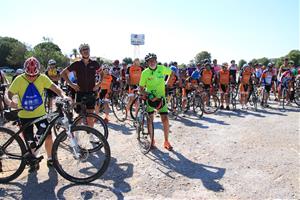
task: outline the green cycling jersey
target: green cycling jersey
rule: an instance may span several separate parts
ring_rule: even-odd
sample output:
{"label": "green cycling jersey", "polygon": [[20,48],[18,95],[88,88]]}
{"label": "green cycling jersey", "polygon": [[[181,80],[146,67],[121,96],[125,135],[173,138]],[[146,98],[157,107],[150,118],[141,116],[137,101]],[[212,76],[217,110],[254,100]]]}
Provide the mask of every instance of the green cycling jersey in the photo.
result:
{"label": "green cycling jersey", "polygon": [[165,77],[171,75],[171,69],[162,65],[157,65],[156,69],[152,70],[154,69],[149,68],[149,67],[142,72],[141,77],[139,84],[140,86],[145,87],[147,92],[151,93],[156,97],[160,98],[161,97],[165,97]]}

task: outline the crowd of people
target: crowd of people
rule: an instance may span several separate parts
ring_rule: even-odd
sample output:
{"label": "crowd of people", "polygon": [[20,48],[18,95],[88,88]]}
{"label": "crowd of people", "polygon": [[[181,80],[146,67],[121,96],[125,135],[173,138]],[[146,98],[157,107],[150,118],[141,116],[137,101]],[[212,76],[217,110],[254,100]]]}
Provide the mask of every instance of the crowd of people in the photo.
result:
{"label": "crowd of people", "polygon": [[[82,44],[79,48],[81,59],[71,64],[65,68],[60,72],[57,68],[55,59],[49,60],[47,69],[45,74],[41,73],[41,66],[38,60],[33,57],[29,58],[25,61],[23,71],[19,71],[8,88],[6,99],[7,104],[11,107],[16,108],[22,108],[18,115],[22,124],[24,124],[46,114],[44,103],[45,93],[50,100],[50,105],[53,105],[52,101],[57,96],[70,99],[75,102],[81,102],[83,98],[87,99],[87,112],[99,113],[99,107],[103,105],[105,114],[104,119],[106,123],[109,123],[109,103],[112,92],[117,88],[128,92],[129,101],[126,109],[128,110],[130,105],[133,100],[134,92],[138,90],[138,92],[147,96],[147,111],[152,122],[155,111],[160,114],[163,126],[164,138],[164,147],[168,150],[172,150],[172,146],[169,141],[168,134],[169,134],[168,101],[167,95],[175,89],[179,89],[182,96],[182,110],[186,111],[188,96],[192,91],[201,88],[210,93],[220,94],[221,109],[230,110],[229,94],[234,91],[230,89],[232,85],[238,87],[239,99],[242,109],[247,109],[248,98],[252,90],[253,83],[262,87],[266,94],[261,102],[261,106],[265,107],[269,107],[268,101],[270,93],[272,92],[276,102],[281,98],[281,92],[283,87],[287,88],[288,93],[287,97],[287,105],[290,105],[295,95],[294,82],[299,79],[300,69],[295,66],[293,61],[285,57],[283,65],[276,69],[271,61],[266,67],[259,63],[254,63],[250,62],[245,64],[239,69],[234,59],[229,63],[218,64],[216,58],[211,62],[208,58],[193,66],[179,68],[177,62],[166,63],[164,64],[158,63],[156,55],[152,53],[146,54],[144,67],[141,65],[140,61],[137,57],[130,66],[115,59],[111,66],[106,64],[101,65],[96,61],[90,59],[90,46],[87,44]],[[52,138],[50,133],[45,144],[48,160],[48,166],[52,166],[51,154]],[[30,142],[34,140],[33,126],[27,128],[24,132],[25,139]],[[35,125],[42,128],[46,126],[47,120]],[[14,95],[18,95],[18,101],[17,103],[12,100]],[[66,94],[59,86],[59,82],[67,90]],[[88,120],[88,125],[93,126],[94,120]],[[33,166],[29,169],[32,171],[36,170],[37,166]],[[152,146],[155,147],[154,139]],[[151,126],[147,128],[152,130]],[[1,74],[2,79],[5,77]]]}

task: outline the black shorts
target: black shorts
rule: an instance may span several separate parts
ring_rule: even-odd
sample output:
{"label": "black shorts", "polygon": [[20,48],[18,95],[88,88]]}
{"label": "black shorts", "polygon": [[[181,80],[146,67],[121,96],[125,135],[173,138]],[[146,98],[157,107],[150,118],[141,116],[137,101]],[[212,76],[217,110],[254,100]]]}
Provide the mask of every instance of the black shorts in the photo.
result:
{"label": "black shorts", "polygon": [[101,91],[100,89],[99,97],[101,100],[105,99],[105,97],[108,91],[107,89],[102,89]]}
{"label": "black shorts", "polygon": [[223,93],[227,93],[226,92],[228,88],[228,85],[221,84],[221,89]]}
{"label": "black shorts", "polygon": [[49,89],[46,89],[46,93],[47,97],[52,98],[59,96],[56,94],[56,93]]}
{"label": "black shorts", "polygon": [[210,88],[210,84],[204,84],[204,88],[205,90],[209,90]]}
{"label": "black shorts", "polygon": [[[79,103],[77,102],[82,102],[83,98],[86,104],[86,108],[89,109],[93,109],[95,108],[96,98],[96,93],[94,92],[77,92],[76,95],[76,102]],[[77,106],[76,112],[79,112],[80,110],[79,108],[79,111]]]}
{"label": "black shorts", "polygon": [[[33,129],[33,125],[30,125],[32,126],[28,126],[23,132],[23,135],[26,141],[35,141],[34,136]],[[35,125],[37,129],[44,130],[46,129],[49,123],[48,123],[47,119],[45,119],[41,121],[34,124]],[[22,126],[35,120],[39,118],[38,117],[36,118],[20,118],[20,121]],[[48,134],[51,133],[50,129],[48,133]],[[43,125],[41,127],[41,124],[45,124]],[[47,126],[46,127],[46,128],[43,127]],[[43,134],[43,131],[42,132]]]}
{"label": "black shorts", "polygon": [[271,86],[273,85],[265,85],[264,88],[268,94],[269,92],[270,94]]}

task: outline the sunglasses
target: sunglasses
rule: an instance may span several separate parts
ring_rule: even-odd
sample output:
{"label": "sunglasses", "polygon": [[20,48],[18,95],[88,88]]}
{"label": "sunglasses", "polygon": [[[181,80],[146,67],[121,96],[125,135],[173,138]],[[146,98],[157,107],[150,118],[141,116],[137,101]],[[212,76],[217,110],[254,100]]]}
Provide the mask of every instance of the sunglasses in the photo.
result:
{"label": "sunglasses", "polygon": [[83,51],[89,51],[89,48],[85,48],[83,49],[81,50]]}

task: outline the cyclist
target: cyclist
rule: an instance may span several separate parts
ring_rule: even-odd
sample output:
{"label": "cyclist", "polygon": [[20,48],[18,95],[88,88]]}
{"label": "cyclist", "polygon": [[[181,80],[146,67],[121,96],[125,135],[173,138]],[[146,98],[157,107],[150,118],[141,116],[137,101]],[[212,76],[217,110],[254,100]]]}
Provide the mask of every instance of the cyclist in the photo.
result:
{"label": "cyclist", "polygon": [[[63,93],[63,91],[46,76],[44,74],[40,74],[40,64],[38,60],[34,57],[30,57],[25,61],[24,66],[24,74],[18,76],[12,83],[8,90],[8,95],[10,107],[17,108],[23,108],[18,114],[22,126],[46,114],[44,103],[44,89],[50,89],[54,92],[59,96],[63,98],[68,98]],[[35,147],[36,143],[41,135],[45,130],[48,124],[47,118],[44,120],[34,124],[37,128],[39,134],[35,134],[35,138],[33,131],[33,126],[30,126],[24,130],[23,135],[25,140],[29,143],[33,150]],[[52,167],[53,163],[51,156],[52,145],[53,143],[51,133],[50,131],[45,141],[45,147],[48,159],[47,162],[48,167]],[[32,171],[38,170],[39,166],[38,164],[34,165],[30,165],[29,172],[34,172]],[[14,95],[18,95],[18,104],[12,101]],[[31,100],[34,98],[34,101]]]}
{"label": "cyclist", "polygon": [[129,88],[128,92],[129,92],[128,98],[129,96],[129,101],[127,105],[127,110],[129,110],[129,107],[134,99],[134,90],[137,89],[140,81],[141,76],[143,69],[143,68],[140,64],[140,62],[138,58],[136,58],[135,60],[134,58],[133,64],[129,67],[127,69],[126,75],[128,86],[129,84]]}
{"label": "cyclist", "polygon": [[[171,69],[162,65],[157,65],[157,57],[154,53],[150,53],[145,57],[145,61],[147,64],[148,68],[143,71],[141,77],[139,85],[140,86],[140,90],[142,94],[146,92],[150,94],[147,103],[147,111],[150,115],[150,120],[148,128],[148,131],[152,130],[154,108],[159,111],[163,125],[164,133],[164,147],[168,150],[172,150],[172,147],[168,140],[169,132],[169,127],[168,110],[166,102],[165,85],[165,76],[169,76],[169,79],[166,81],[168,86],[170,81],[174,73]],[[154,146],[154,143],[150,145]]]}
{"label": "cyclist", "polygon": [[242,70],[241,69],[239,80],[240,78],[240,93],[241,95],[240,102],[242,106],[242,109],[246,109],[247,99],[248,96],[250,91],[250,81],[251,75],[252,75],[250,66],[248,64],[244,64]]}
{"label": "cyclist", "polygon": [[[64,79],[76,92],[76,102],[81,102],[83,97],[87,99],[87,103],[86,105],[88,113],[93,113],[95,110],[96,96],[96,92],[100,86],[100,82],[96,83],[96,74],[98,73],[100,66],[98,62],[90,59],[90,48],[88,44],[80,44],[79,51],[82,57],[82,59],[73,63],[62,71],[61,75]],[[77,84],[72,82],[67,75],[71,72],[74,72],[77,80]],[[87,118],[87,122],[89,126],[93,127],[94,123],[93,119]],[[77,108],[77,113],[79,110]]]}
{"label": "cyclist", "polygon": [[[111,89],[113,78],[110,74],[109,71],[109,67],[106,65],[105,65],[100,75],[101,78],[100,83],[99,101],[98,101],[100,105],[99,104],[100,108],[102,105],[104,106],[104,110],[105,116],[104,120],[107,124],[109,121],[109,102],[110,102],[109,98],[111,91]],[[99,109],[99,108],[97,108],[97,113]]]}
{"label": "cyclist", "polygon": [[226,109],[226,110],[230,110],[229,105],[229,87],[230,77],[230,73],[228,69],[228,63],[224,63],[222,64],[222,68],[219,72],[217,78],[219,85],[219,89],[221,93],[221,104],[220,109],[224,109],[223,102],[224,104],[224,97],[225,95]]}
{"label": "cyclist", "polygon": [[121,80],[121,71],[119,65],[119,60],[115,60],[113,63],[113,65],[110,71],[111,76],[112,74],[113,80],[113,86],[112,84],[113,91],[115,91],[119,89],[121,85],[120,86]]}
{"label": "cyclist", "polygon": [[24,70],[20,68],[18,69],[17,69],[15,74],[12,78],[12,83],[16,77],[24,73]]}
{"label": "cyclist", "polygon": [[269,104],[268,106],[267,101],[269,97],[271,88],[273,84],[274,80],[274,76],[276,76],[273,72],[273,68],[274,64],[273,63],[269,63],[266,70],[264,70],[262,74],[260,80],[260,84],[258,85],[262,85],[264,89],[266,95],[263,95],[263,99],[261,103],[261,106],[269,107]]}
{"label": "cyclist", "polygon": [[[60,78],[59,72],[58,71],[56,67],[56,61],[54,59],[50,59],[48,62],[48,67],[45,73],[50,79],[54,83],[57,85],[59,84],[58,82]],[[48,96],[49,100],[49,106],[50,104],[49,110],[52,110],[52,105],[53,99],[57,96],[56,93],[51,90],[46,89],[46,95]]]}
{"label": "cyclist", "polygon": [[230,64],[229,70],[231,78],[231,83],[236,84],[236,75],[238,68],[236,64],[235,65],[235,60],[231,60],[231,66]]}

